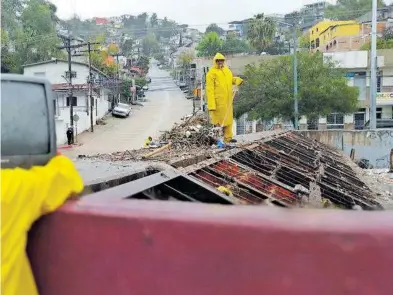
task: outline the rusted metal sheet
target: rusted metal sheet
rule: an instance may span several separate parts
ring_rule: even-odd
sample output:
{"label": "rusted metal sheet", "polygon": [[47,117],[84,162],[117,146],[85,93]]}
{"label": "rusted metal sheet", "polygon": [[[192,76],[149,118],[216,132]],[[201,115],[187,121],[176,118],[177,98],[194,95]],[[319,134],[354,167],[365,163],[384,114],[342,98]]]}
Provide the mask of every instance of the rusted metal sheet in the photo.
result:
{"label": "rusted metal sheet", "polygon": [[41,295],[131,295],[198,295],[237,294],[350,295],[393,294],[391,279],[393,271],[393,216],[388,212],[378,212],[331,210],[288,210],[255,206],[225,206],[176,202],[146,201],[124,199],[113,203],[100,203],[95,200],[84,202],[69,203],[57,212],[41,220],[32,230],[28,246],[32,267]]}
{"label": "rusted metal sheet", "polygon": [[[356,205],[360,206],[365,210],[382,209],[381,205],[375,200],[375,196],[365,183],[360,180],[341,154],[316,141],[292,132],[286,132],[270,138],[264,138],[260,143],[237,150],[223,160],[210,160],[205,163],[198,163],[198,169],[189,168],[190,175],[199,179],[211,186],[223,185],[229,187],[233,190],[241,190],[235,196],[249,204],[259,204],[263,199],[268,199],[279,205],[288,207],[310,205],[317,207],[326,199],[340,207],[349,209]],[[205,177],[207,173],[214,175],[215,181]]]}

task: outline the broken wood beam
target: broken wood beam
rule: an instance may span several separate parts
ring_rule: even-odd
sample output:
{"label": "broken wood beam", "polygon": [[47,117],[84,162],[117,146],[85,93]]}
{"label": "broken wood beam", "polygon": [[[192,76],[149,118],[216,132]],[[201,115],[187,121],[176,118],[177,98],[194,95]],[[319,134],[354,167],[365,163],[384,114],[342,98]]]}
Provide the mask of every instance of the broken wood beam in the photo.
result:
{"label": "broken wood beam", "polygon": [[172,145],[171,141],[170,143],[167,144],[149,153],[142,156],[143,159],[145,159],[153,156],[158,154],[163,151],[170,148]]}

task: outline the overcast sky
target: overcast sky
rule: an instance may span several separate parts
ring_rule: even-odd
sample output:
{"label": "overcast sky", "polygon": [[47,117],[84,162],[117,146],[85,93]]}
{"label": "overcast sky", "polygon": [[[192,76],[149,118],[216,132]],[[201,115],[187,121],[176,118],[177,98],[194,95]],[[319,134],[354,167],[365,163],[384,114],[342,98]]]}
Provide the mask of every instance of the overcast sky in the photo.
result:
{"label": "overcast sky", "polygon": [[316,0],[112,0],[108,1],[86,0],[49,0],[58,6],[58,16],[61,18],[70,18],[74,13],[83,18],[118,16],[125,14],[136,15],[143,12],[151,13],[156,12],[160,18],[167,17],[181,23],[186,23],[192,25],[199,25],[213,23],[225,23],[229,21],[245,19],[261,12],[269,14],[274,13],[287,13],[300,8],[302,5],[314,2]]}
{"label": "overcast sky", "polygon": [[[159,18],[167,17],[174,20],[179,23],[186,23],[196,28],[199,26],[204,27],[208,24],[213,23],[226,23],[229,21],[245,19],[261,12],[268,14],[277,13],[284,14],[299,9],[301,6],[318,1],[314,0],[111,0],[107,1],[87,0],[49,0],[58,6],[58,17],[67,19],[76,14],[83,19],[97,17],[119,16],[125,14],[136,15],[143,12],[151,13],[156,12]],[[334,4],[335,0],[326,0]],[[393,0],[385,0],[385,2],[391,3]]]}

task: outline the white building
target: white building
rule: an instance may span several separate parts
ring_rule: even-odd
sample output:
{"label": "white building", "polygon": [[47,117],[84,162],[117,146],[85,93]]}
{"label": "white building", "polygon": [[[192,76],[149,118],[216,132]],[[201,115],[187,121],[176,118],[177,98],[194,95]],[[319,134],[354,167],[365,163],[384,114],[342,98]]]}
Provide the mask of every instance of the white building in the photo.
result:
{"label": "white building", "polygon": [[[358,110],[353,114],[342,114],[334,113],[325,117],[319,118],[318,122],[310,122],[305,116],[299,121],[300,129],[363,129],[365,123],[370,119],[370,57],[368,51],[347,51],[343,52],[324,53],[324,58],[329,58],[336,62],[339,67],[345,69],[347,73],[348,85],[358,87],[359,91],[358,102]],[[377,77],[377,119],[393,119],[393,50],[378,50],[377,59],[378,76]]]}
{"label": "white building", "polygon": [[52,88],[54,92],[55,102],[55,114],[57,138],[57,144],[64,144],[66,141],[66,131],[71,122],[70,105],[72,102],[73,110],[73,115],[77,114],[79,119],[76,123],[74,120],[74,131],[79,134],[87,130],[91,127],[91,115],[93,118],[93,124],[96,124],[97,120],[105,116],[111,108],[111,100],[110,90],[102,86],[107,79],[106,75],[97,69],[93,68],[92,73],[94,82],[92,94],[93,98],[93,114],[90,113],[90,102],[88,98],[88,84],[89,68],[88,64],[72,61],[72,68],[73,97],[71,101],[68,97],[69,87],[66,77],[68,77],[68,61],[55,59],[48,61],[24,65],[24,75],[29,76],[43,77],[49,80],[52,84]]}

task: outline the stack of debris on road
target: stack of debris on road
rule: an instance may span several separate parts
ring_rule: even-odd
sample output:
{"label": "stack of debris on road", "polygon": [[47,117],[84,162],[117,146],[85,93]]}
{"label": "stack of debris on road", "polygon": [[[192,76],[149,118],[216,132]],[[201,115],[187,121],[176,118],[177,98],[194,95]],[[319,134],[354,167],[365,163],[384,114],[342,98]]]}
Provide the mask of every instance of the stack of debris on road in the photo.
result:
{"label": "stack of debris on road", "polygon": [[170,131],[166,131],[157,139],[151,141],[148,147],[137,150],[128,150],[124,152],[117,152],[109,154],[99,154],[92,156],[79,155],[80,158],[98,158],[111,161],[143,160],[171,162],[171,161],[184,159],[190,156],[204,156],[208,157],[213,155],[217,151],[215,145],[220,134],[209,122],[205,114],[196,114],[198,115],[184,117],[181,124],[176,124]]}

